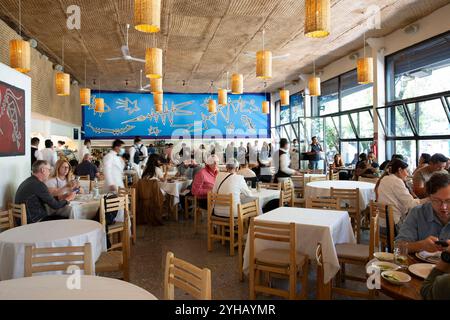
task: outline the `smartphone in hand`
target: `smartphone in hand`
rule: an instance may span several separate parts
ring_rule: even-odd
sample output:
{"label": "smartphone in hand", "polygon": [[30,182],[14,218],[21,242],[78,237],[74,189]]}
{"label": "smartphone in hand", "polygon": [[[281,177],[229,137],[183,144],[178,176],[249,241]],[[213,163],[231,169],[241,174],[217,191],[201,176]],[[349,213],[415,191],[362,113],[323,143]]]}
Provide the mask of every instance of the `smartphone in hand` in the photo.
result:
{"label": "smartphone in hand", "polygon": [[447,242],[442,240],[438,240],[440,241],[435,241],[435,244],[440,246],[443,247],[447,247],[449,246]]}

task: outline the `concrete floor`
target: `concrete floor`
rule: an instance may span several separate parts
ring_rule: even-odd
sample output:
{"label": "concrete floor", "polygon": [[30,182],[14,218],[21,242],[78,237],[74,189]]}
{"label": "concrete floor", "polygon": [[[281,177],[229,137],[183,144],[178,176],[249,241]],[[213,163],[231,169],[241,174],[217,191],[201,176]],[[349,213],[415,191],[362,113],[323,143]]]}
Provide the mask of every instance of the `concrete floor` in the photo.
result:
{"label": "concrete floor", "polygon": [[[199,267],[206,267],[210,269],[212,274],[212,299],[217,300],[247,300],[249,296],[248,279],[243,282],[239,282],[237,250],[234,257],[229,256],[228,246],[223,246],[217,241],[212,252],[207,251],[206,221],[205,220],[198,234],[194,235],[193,219],[185,221],[166,221],[164,226],[156,227],[138,226],[137,243],[131,247],[130,278],[132,283],[149,291],[159,299],[163,298],[164,289],[163,284],[165,261],[167,252],[172,251],[176,257],[183,259]],[[315,267],[313,264],[310,269],[308,297],[315,300],[316,292]],[[348,287],[362,290],[365,284],[348,281]],[[363,268],[354,269],[347,265],[347,272],[360,275],[364,272]],[[189,295],[176,291],[176,299],[192,299]],[[259,295],[258,299],[277,299],[277,297]],[[275,286],[285,286],[285,283],[276,283]],[[376,299],[387,299],[382,294]],[[348,299],[345,297],[333,297],[337,299]]]}

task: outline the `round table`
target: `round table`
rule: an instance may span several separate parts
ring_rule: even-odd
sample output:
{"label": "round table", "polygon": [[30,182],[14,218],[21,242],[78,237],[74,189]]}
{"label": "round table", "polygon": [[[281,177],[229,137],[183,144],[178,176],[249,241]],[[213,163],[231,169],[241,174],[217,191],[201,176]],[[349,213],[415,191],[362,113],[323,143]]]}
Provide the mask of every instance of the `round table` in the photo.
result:
{"label": "round table", "polygon": [[310,182],[306,184],[305,193],[305,198],[307,199],[311,197],[325,197],[330,196],[330,191],[331,187],[338,189],[354,189],[359,188],[360,194],[360,209],[363,210],[369,205],[370,201],[376,199],[374,188],[375,188],[375,184],[366,182],[355,181],[341,180],[327,180],[325,181],[318,181]]}
{"label": "round table", "polygon": [[[55,220],[30,224],[14,228],[1,233],[0,236],[0,280],[7,280],[16,278],[20,278],[24,276],[24,260],[25,246],[32,245],[39,248],[48,247],[83,246],[86,243],[91,243],[92,249],[92,257],[93,265],[100,256],[101,252],[106,251],[106,242],[105,231],[101,224],[95,221],[87,220]],[[51,272],[50,274],[61,273],[59,272]]]}
{"label": "round table", "polygon": [[82,275],[78,278],[74,275],[51,275],[49,276],[36,276],[4,281],[0,281],[0,300],[158,300],[155,296],[145,290],[130,283],[116,279],[93,276],[88,276]]}

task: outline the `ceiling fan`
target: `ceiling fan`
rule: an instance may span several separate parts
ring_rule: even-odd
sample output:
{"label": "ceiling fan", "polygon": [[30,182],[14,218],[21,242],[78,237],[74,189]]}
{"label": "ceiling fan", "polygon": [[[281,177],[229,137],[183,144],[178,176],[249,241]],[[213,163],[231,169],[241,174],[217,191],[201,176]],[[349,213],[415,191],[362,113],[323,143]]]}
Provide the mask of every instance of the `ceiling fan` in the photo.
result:
{"label": "ceiling fan", "polygon": [[[290,55],[290,53],[287,53],[287,54],[275,56],[272,56],[272,60],[283,60],[287,59]],[[245,55],[252,58],[256,58],[256,52],[251,52],[247,51],[242,53]]]}
{"label": "ceiling fan", "polygon": [[140,86],[139,91],[146,92],[150,92],[152,91],[147,89],[150,88],[150,84],[147,85],[143,87],[142,77],[143,71],[141,68],[140,73]]}
{"label": "ceiling fan", "polygon": [[127,24],[126,41],[126,45],[123,45],[121,48],[122,53],[122,57],[120,57],[105,59],[108,61],[116,61],[120,60],[129,61],[133,61],[145,63],[145,60],[143,59],[136,58],[131,56],[130,53],[128,43],[129,45],[129,30],[130,26],[131,25]]}

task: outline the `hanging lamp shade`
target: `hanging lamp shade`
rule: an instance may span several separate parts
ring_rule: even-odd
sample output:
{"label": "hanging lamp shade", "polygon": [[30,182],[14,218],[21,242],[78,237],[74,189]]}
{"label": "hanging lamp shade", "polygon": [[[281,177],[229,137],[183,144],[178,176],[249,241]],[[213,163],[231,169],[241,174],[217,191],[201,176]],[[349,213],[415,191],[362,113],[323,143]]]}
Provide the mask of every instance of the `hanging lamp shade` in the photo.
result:
{"label": "hanging lamp shade", "polygon": [[210,99],[208,103],[208,111],[211,113],[216,113],[217,111],[217,107],[216,100],[212,99]]}
{"label": "hanging lamp shade", "polygon": [[155,33],[160,31],[161,9],[161,0],[135,0],[134,17],[135,29],[142,32],[151,33]]}
{"label": "hanging lamp shade", "polygon": [[151,93],[155,94],[156,93],[163,93],[163,89],[162,78],[152,78],[151,80],[150,78],[151,92]]}
{"label": "hanging lamp shade", "polygon": [[309,94],[311,96],[320,96],[321,94],[321,81],[319,77],[311,77],[308,82]]}
{"label": "hanging lamp shade", "polygon": [[262,104],[262,113],[265,114],[269,114],[270,106],[270,105],[269,101],[263,101]]}
{"label": "hanging lamp shade", "polygon": [[105,111],[105,106],[104,99],[102,98],[96,98],[95,101],[95,112],[102,113]]}
{"label": "hanging lamp shade", "polygon": [[222,106],[224,106],[228,104],[228,94],[226,89],[219,89],[218,92],[218,104]]}
{"label": "hanging lamp shade", "polygon": [[31,70],[30,63],[31,59],[30,58],[30,46],[29,42],[19,39],[14,39],[16,40],[11,40],[9,44],[10,48],[10,67],[22,73],[26,73]]}
{"label": "hanging lamp shade", "polygon": [[257,52],[256,57],[257,61],[256,62],[256,77],[262,79],[268,79],[272,78],[272,51],[262,50]]}
{"label": "hanging lamp shade", "polygon": [[154,93],[153,95],[153,99],[156,113],[157,112],[162,112],[163,108],[163,93]]}
{"label": "hanging lamp shade", "polygon": [[87,106],[91,104],[91,89],[87,88],[81,88],[80,91],[80,104],[83,106]]}
{"label": "hanging lamp shade", "polygon": [[288,106],[290,103],[290,95],[289,90],[283,89],[279,91],[280,99],[281,106]]}
{"label": "hanging lamp shade", "polygon": [[305,26],[304,28],[305,36],[313,38],[321,38],[329,36],[330,24],[330,0],[305,0],[305,11],[306,15],[305,20]]}
{"label": "hanging lamp shade", "polygon": [[243,88],[243,76],[244,75],[235,73],[235,74],[232,75],[231,88],[232,86],[232,94],[243,94],[244,89]]}
{"label": "hanging lamp shade", "polygon": [[70,75],[66,73],[61,72],[57,72],[55,78],[56,92],[58,96],[69,96],[70,94]]}
{"label": "hanging lamp shade", "polygon": [[358,83],[360,84],[364,84],[373,83],[373,58],[369,57],[365,57],[367,58],[362,58],[358,59],[357,64],[357,73]]}
{"label": "hanging lamp shade", "polygon": [[151,79],[154,78],[161,78],[162,76],[162,49],[158,48],[147,48],[146,53],[146,58],[145,56],[146,63],[145,65],[146,77]]}

